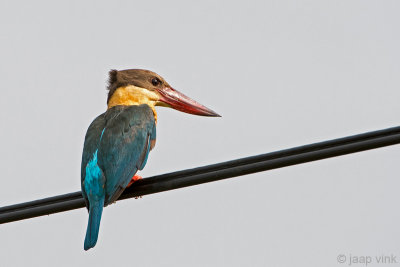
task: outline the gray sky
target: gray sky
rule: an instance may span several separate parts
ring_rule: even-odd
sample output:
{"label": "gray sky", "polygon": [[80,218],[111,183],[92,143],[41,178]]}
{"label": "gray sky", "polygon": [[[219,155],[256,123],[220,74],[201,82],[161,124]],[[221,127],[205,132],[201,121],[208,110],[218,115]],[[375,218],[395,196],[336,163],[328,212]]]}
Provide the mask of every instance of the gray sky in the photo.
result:
{"label": "gray sky", "polygon": [[[207,118],[192,116],[164,108],[158,108],[157,143],[143,172],[144,177],[272,151],[373,130],[399,125],[400,69],[399,1],[351,1],[288,1],[62,1],[1,1],[0,6],[0,68],[2,87],[0,102],[0,123],[1,169],[0,206],[76,191],[80,189],[80,165],[84,136],[90,122],[106,108],[106,82],[108,69],[145,68],[161,74],[172,86],[221,114],[223,118]],[[139,200],[125,200],[104,210],[98,245],[88,252],[82,251],[88,213],[83,209],[8,224],[0,225],[1,266],[228,266],[347,266],[336,261],[339,254],[371,257],[394,254],[400,263],[399,166],[400,150],[398,146],[381,149],[144,197]]]}

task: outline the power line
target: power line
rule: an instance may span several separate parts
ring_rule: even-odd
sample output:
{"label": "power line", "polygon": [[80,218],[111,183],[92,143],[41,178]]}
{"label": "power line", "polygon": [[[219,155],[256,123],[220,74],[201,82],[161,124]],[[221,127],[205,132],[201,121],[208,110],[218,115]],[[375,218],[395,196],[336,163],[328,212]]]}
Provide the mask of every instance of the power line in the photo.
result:
{"label": "power line", "polygon": [[[239,176],[299,164],[368,150],[393,145],[400,143],[400,126],[341,138],[292,148],[264,154],[229,161],[216,164],[159,175],[137,181],[134,185],[126,189],[119,199],[119,200],[161,192],[220,180]],[[80,192],[71,193],[4,207],[0,208],[0,224],[46,215],[84,207],[85,203]]]}

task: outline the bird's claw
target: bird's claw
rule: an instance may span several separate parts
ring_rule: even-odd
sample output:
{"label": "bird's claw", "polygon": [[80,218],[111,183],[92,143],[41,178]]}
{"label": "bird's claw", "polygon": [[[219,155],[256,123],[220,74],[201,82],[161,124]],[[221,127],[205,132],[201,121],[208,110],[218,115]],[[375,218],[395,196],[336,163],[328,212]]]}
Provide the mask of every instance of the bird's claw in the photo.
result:
{"label": "bird's claw", "polygon": [[128,184],[126,188],[130,187],[133,183],[141,179],[142,179],[142,177],[138,175],[134,175],[131,180]]}
{"label": "bird's claw", "polygon": [[[135,182],[141,179],[142,179],[142,177],[138,175],[134,175],[131,180],[127,186],[127,188],[129,187]],[[141,196],[137,196],[133,198],[137,199],[141,199],[143,197]]]}

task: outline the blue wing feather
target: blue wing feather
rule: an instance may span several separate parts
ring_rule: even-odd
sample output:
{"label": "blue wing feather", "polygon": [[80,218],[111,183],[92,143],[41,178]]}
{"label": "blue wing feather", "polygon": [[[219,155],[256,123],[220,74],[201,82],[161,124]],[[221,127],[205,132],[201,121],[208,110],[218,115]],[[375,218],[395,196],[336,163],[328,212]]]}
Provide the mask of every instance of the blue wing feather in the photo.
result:
{"label": "blue wing feather", "polygon": [[105,112],[96,118],[91,124],[88,129],[85,138],[84,147],[82,156],[81,173],[81,185],[82,193],[86,203],[86,206],[89,210],[89,204],[88,197],[87,193],[85,189],[85,184],[87,167],[89,163],[92,159],[94,154],[98,149],[100,142],[102,133],[104,130],[106,123],[105,116]]}
{"label": "blue wing feather", "polygon": [[155,120],[151,108],[147,105],[141,105],[139,106],[116,106],[108,110],[96,118],[89,127],[85,139],[81,170],[81,183],[82,191],[89,213],[89,218],[87,231],[85,241],[85,249],[89,249],[96,244],[103,207],[117,200],[131,179],[137,171],[143,169],[146,163],[150,149],[150,142],[156,138]]}
{"label": "blue wing feather", "polygon": [[148,105],[141,105],[139,106],[131,106],[127,107],[119,106],[115,107],[117,114],[107,121],[106,127],[99,148],[99,165],[104,171],[106,178],[106,185],[105,183],[106,193],[105,206],[117,200],[120,195],[126,187],[131,179],[138,170],[143,168],[147,159],[149,151],[149,137],[155,129],[155,122],[153,113],[151,109]]}
{"label": "blue wing feather", "polygon": [[142,170],[145,166],[147,162],[148,157],[150,150],[151,145],[150,144],[151,140],[150,139],[150,135],[148,135],[147,139],[146,146],[145,150],[144,150],[141,158],[139,162],[140,164],[138,168],[140,170]]}

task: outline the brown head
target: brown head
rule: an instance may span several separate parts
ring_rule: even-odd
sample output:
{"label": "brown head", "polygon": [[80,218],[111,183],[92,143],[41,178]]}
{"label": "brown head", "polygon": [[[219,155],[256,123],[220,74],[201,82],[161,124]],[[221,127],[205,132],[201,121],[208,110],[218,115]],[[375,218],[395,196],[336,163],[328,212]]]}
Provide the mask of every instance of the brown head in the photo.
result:
{"label": "brown head", "polygon": [[164,106],[173,108],[180,111],[192,114],[204,116],[210,116],[219,117],[220,115],[200,104],[171,87],[161,76],[149,70],[135,69],[130,69],[121,71],[113,70],[109,71],[109,77],[108,96],[107,100],[108,108],[118,105],[134,105],[147,104],[154,109],[154,106]]}

